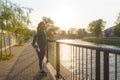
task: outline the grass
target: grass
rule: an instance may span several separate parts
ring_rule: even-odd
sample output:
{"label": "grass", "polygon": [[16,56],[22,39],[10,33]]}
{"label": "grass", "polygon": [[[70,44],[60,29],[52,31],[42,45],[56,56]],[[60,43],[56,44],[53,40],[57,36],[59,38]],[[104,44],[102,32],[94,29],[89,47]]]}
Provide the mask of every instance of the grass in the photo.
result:
{"label": "grass", "polygon": [[21,44],[17,44],[13,46],[23,46],[25,44],[23,43]]}
{"label": "grass", "polygon": [[13,55],[7,55],[7,57],[4,53],[2,56],[0,54],[0,61],[9,60],[13,58],[15,56]]}
{"label": "grass", "polygon": [[96,38],[86,37],[81,40],[85,41],[90,42],[98,44],[104,44],[109,45],[116,46],[120,47],[120,38]]}

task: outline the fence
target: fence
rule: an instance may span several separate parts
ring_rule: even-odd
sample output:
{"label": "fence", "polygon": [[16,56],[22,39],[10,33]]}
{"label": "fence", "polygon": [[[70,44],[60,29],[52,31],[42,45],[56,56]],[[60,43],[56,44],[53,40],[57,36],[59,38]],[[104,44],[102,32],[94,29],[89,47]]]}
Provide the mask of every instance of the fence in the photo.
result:
{"label": "fence", "polygon": [[15,34],[13,33],[8,33],[5,31],[0,31],[0,52],[1,54],[3,49],[4,51],[4,49],[10,47],[8,46],[12,46],[17,43],[16,42]]}
{"label": "fence", "polygon": [[61,40],[57,40],[59,41],[50,41],[48,42],[47,57],[48,61],[49,61],[56,71],[56,77],[58,78],[62,78],[64,80],[120,80],[120,48],[115,48],[102,46],[102,47],[95,45],[90,45],[84,44],[73,42]]}

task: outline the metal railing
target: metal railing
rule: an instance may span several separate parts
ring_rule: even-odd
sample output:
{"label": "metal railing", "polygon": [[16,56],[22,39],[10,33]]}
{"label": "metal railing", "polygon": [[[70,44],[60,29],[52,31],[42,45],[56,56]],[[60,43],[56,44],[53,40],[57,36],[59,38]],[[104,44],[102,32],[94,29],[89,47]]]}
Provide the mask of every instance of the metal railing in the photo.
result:
{"label": "metal railing", "polygon": [[73,42],[70,42],[62,40],[57,40],[59,41],[49,41],[48,44],[47,53],[47,57],[48,61],[52,64],[56,71],[56,77],[58,78],[62,78],[64,80],[120,80],[120,48],[114,48],[102,46],[102,47],[95,45],[82,44]]}

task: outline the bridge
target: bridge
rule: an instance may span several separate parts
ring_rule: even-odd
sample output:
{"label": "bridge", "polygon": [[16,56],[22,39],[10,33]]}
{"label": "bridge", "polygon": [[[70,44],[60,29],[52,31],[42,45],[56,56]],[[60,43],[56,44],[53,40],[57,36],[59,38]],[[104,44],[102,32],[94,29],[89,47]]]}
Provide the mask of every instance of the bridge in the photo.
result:
{"label": "bridge", "polygon": [[9,61],[1,61],[0,64],[0,80],[119,80],[120,78],[120,55],[120,48],[111,47],[100,45],[95,45],[88,43],[83,43],[78,41],[70,40],[52,40],[48,42],[48,45],[46,51],[46,56],[44,60],[44,66],[45,70],[47,73],[47,75],[43,76],[39,76],[38,70],[39,71],[38,63],[38,59],[35,51],[32,47],[30,42],[27,43],[23,46],[18,46],[12,47],[12,54],[13,52],[15,56],[14,59],[13,59]]}
{"label": "bridge", "polygon": [[120,76],[119,70],[120,72],[119,66],[120,66],[119,62],[120,52],[120,48],[107,46],[103,45],[97,45],[81,41],[75,40],[59,40],[57,41],[52,41],[48,43],[48,52],[47,50],[48,55],[47,58],[49,62],[53,65],[56,72],[56,76],[59,78],[62,78],[64,80],[119,80],[120,78],[119,74]]}

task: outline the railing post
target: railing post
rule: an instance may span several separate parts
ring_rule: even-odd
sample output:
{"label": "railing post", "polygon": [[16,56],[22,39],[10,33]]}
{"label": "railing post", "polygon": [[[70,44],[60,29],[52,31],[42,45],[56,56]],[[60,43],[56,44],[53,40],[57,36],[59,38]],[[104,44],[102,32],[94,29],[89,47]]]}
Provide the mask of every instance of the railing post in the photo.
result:
{"label": "railing post", "polygon": [[56,42],[56,72],[57,70],[56,78],[60,78],[60,47],[59,42]]}
{"label": "railing post", "polygon": [[49,62],[48,57],[48,43],[47,41],[47,45],[46,48],[47,46],[46,57],[47,58],[46,62]]}
{"label": "railing post", "polygon": [[96,50],[96,80],[100,80],[100,50]]}
{"label": "railing post", "polygon": [[109,52],[106,52],[105,50],[104,55],[104,80],[109,80]]}

